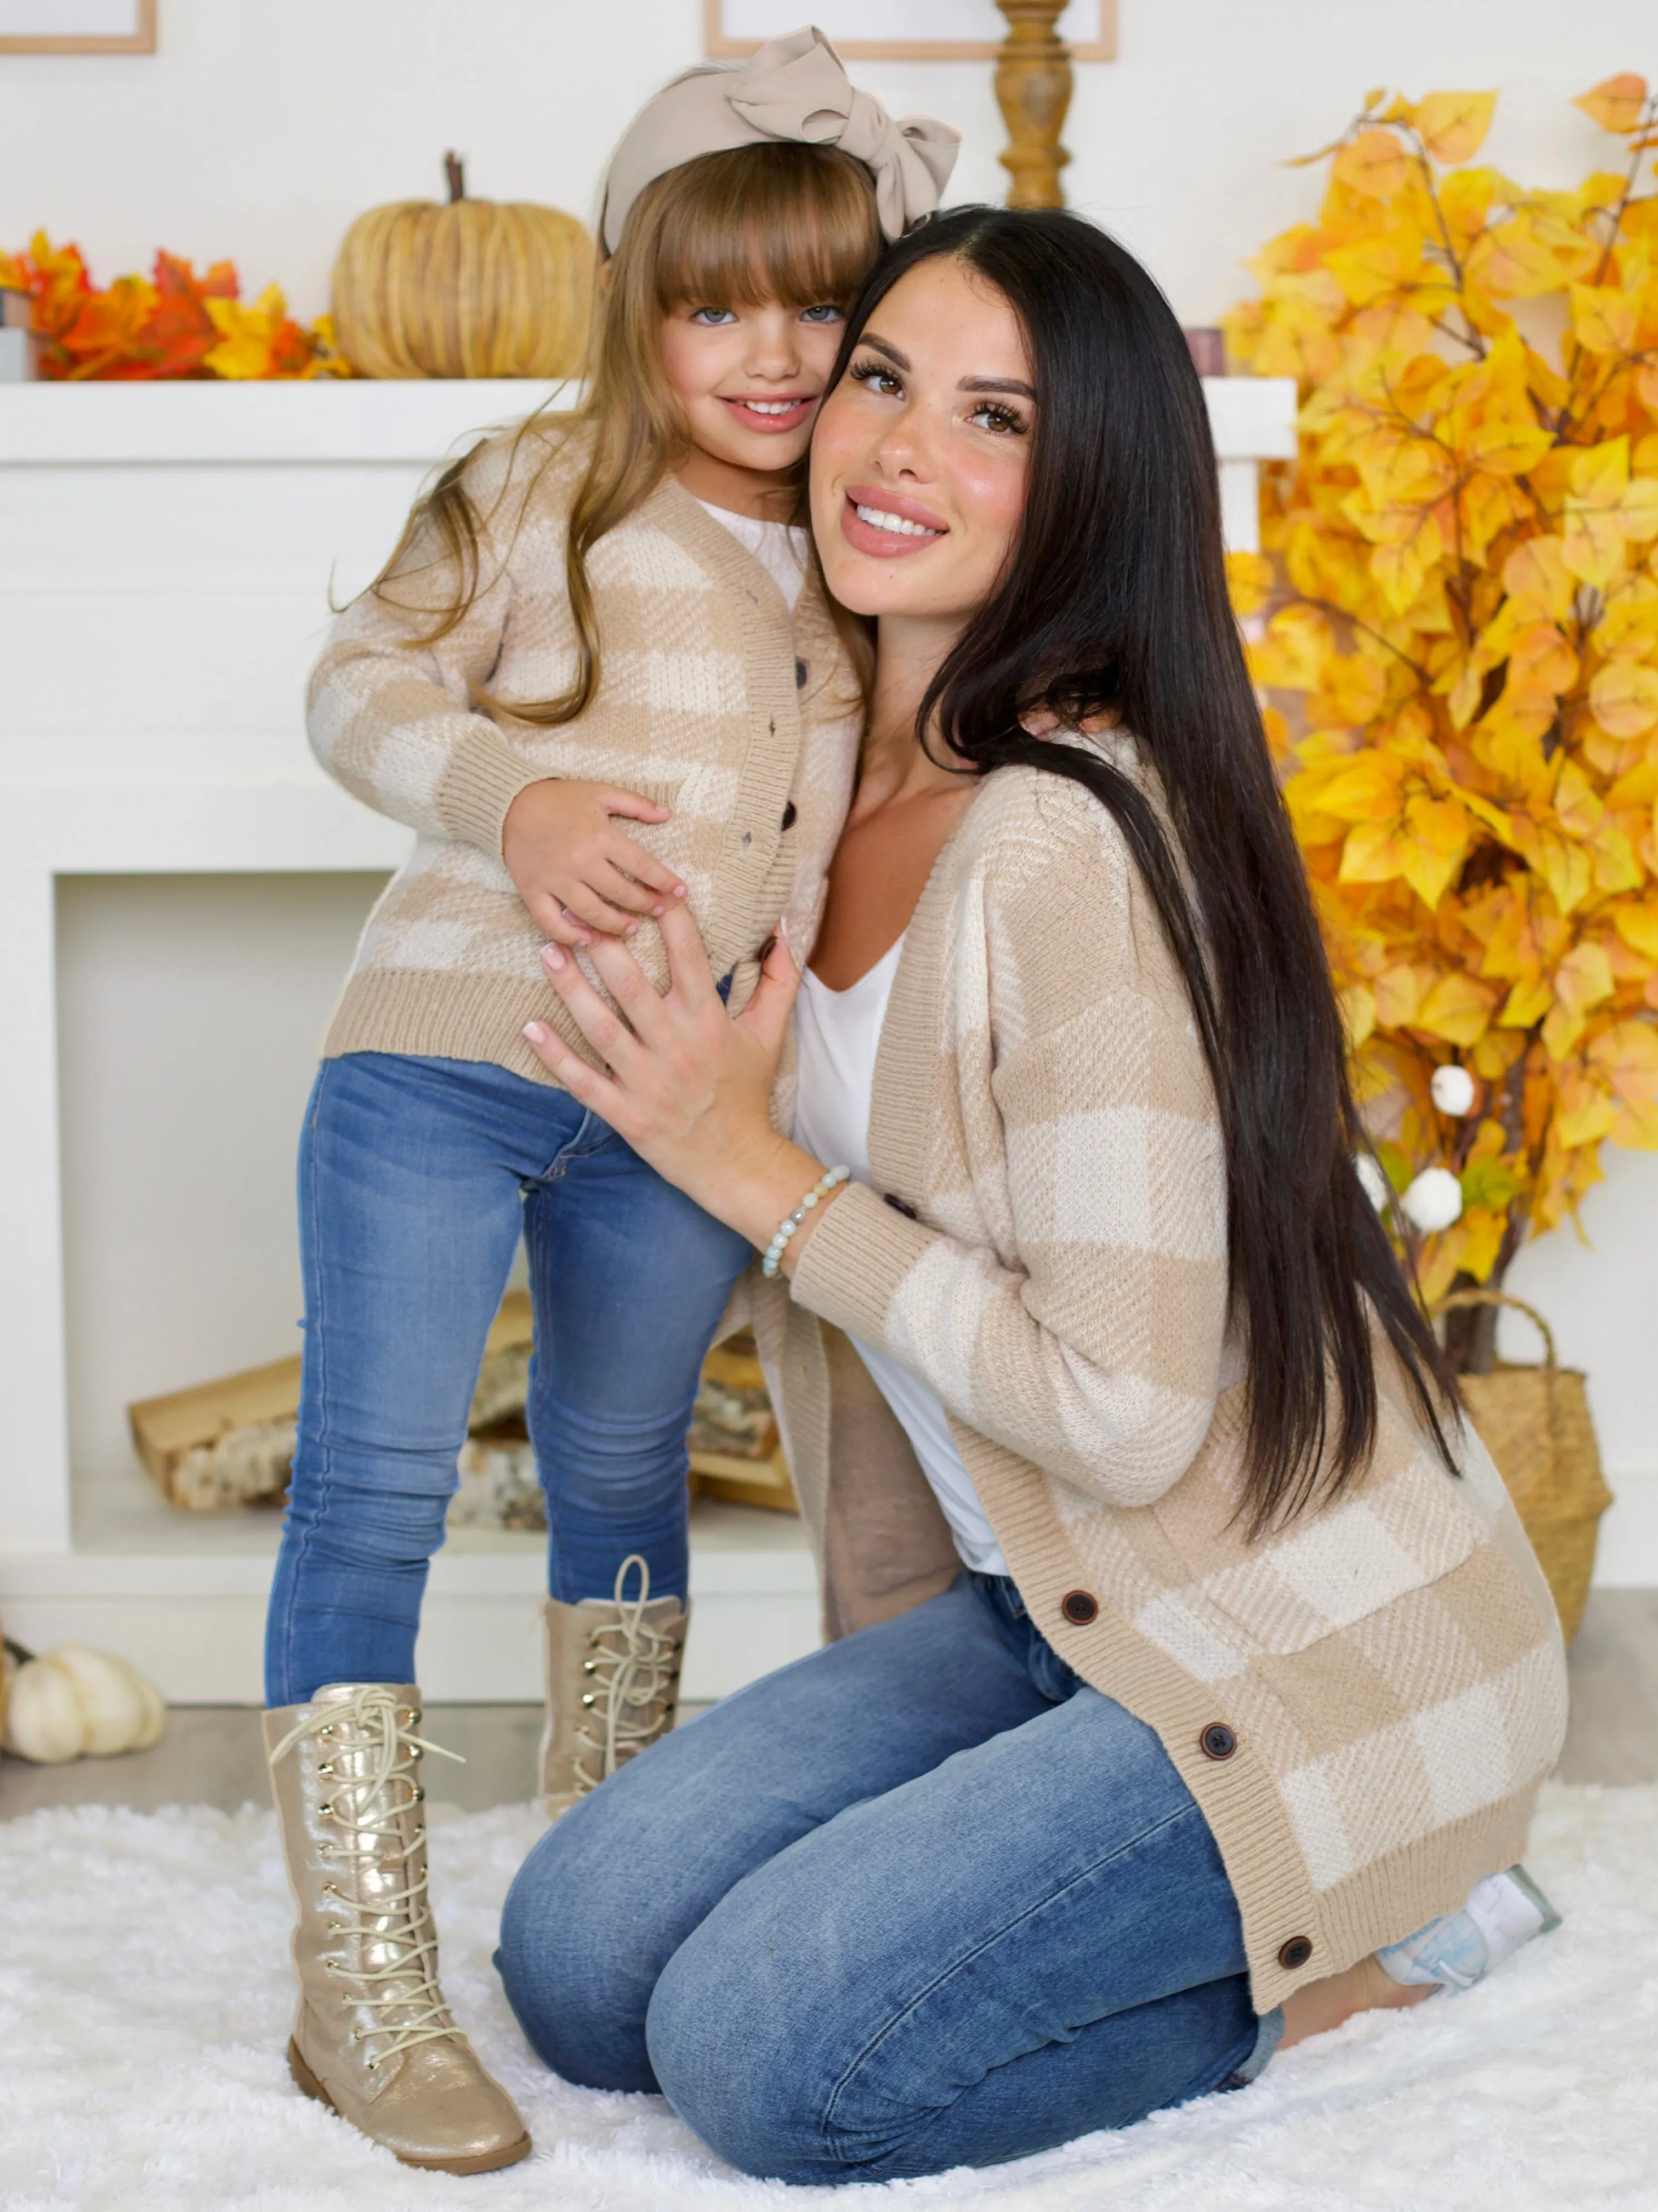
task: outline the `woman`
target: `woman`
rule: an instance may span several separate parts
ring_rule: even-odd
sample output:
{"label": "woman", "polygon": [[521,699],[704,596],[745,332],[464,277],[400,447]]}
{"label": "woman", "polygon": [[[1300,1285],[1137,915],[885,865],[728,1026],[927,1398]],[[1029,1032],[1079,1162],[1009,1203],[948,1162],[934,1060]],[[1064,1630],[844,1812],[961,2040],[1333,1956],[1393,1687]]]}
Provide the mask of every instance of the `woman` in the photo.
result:
{"label": "woman", "polygon": [[611,1071],[591,1069],[540,1023],[529,1034],[551,1072],[672,1181],[766,1252],[756,1323],[825,1579],[829,1647],[741,1693],[621,1773],[543,1840],[507,1899],[501,1963],[531,2042],[572,2081],[665,2092],[703,2139],[744,2170],[801,2182],[883,2179],[1006,2160],[1252,2076],[1275,2045],[1373,2002],[1411,2000],[1373,1957],[1514,1861],[1564,1726],[1564,1659],[1548,1594],[1353,1171],[1356,1124],[1330,984],[1225,599],[1207,422],[1178,327],[1144,271],[1079,219],[968,210],[935,219],[891,251],[853,313],[813,442],[813,526],[829,589],[877,629],[871,741],[795,1024],[801,1098],[791,1141],[767,1117],[797,980],[780,944],[745,1015],[727,1019],[685,918],[667,916],[672,985],[659,998],[622,947],[595,951],[624,1024],[556,947],[545,955],[554,988]]}

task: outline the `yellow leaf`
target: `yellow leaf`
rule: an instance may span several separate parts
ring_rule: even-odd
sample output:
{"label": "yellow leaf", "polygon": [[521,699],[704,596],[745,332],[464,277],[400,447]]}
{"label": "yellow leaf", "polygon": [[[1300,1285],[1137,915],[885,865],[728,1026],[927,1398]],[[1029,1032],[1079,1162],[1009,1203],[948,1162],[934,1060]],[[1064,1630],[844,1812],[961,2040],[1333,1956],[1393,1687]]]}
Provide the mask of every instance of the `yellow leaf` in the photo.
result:
{"label": "yellow leaf", "polygon": [[1562,560],[1571,574],[1604,592],[1625,571],[1625,534],[1619,526],[1615,510],[1600,509],[1568,498],[1564,528],[1562,538]]}
{"label": "yellow leaf", "polygon": [[1630,448],[1626,434],[1605,441],[1576,454],[1570,465],[1570,491],[1578,503],[1585,508],[1601,509],[1615,507],[1629,481]]}
{"label": "yellow leaf", "polygon": [[1564,562],[1560,538],[1546,533],[1524,542],[1506,560],[1502,573],[1503,585],[1518,611],[1558,623],[1570,612],[1577,585]]}
{"label": "yellow leaf", "polygon": [[1389,967],[1375,979],[1373,991],[1376,1022],[1384,1028],[1397,1029],[1412,1024],[1418,1006],[1438,981],[1435,970],[1424,965],[1400,963]]}
{"label": "yellow leaf", "polygon": [[1606,601],[1600,620],[1591,634],[1591,645],[1605,659],[1644,659],[1658,648],[1658,585],[1643,575],[1628,579]]}
{"label": "yellow leaf", "polygon": [[1225,559],[1230,594],[1234,612],[1241,618],[1257,612],[1271,596],[1273,584],[1273,573],[1271,557],[1258,552],[1229,552]]}
{"label": "yellow leaf", "polygon": [[1489,130],[1497,99],[1496,93],[1430,93],[1418,104],[1415,124],[1430,158],[1446,166],[1466,162],[1477,152]]}
{"label": "yellow leaf", "polygon": [[1418,792],[1408,799],[1406,811],[1405,862],[1402,872],[1406,880],[1429,907],[1435,908],[1460,868],[1470,841],[1468,817],[1454,799],[1436,799]]}
{"label": "yellow leaf", "polygon": [[1408,856],[1406,845],[1388,825],[1362,823],[1351,830],[1345,841],[1338,878],[1344,883],[1389,881],[1403,875]]}
{"label": "yellow leaf", "polygon": [[1402,615],[1419,596],[1427,575],[1428,562],[1416,542],[1377,545],[1371,557],[1371,572],[1391,611]]}
{"label": "yellow leaf", "polygon": [[1410,1025],[1464,1048],[1475,1045],[1491,1021],[1496,1005],[1496,995],[1469,975],[1455,973],[1441,976],[1421,1002]]}
{"label": "yellow leaf", "polygon": [[1636,349],[1639,319],[1637,302],[1617,287],[1593,287],[1574,283],[1570,292],[1572,331],[1579,343],[1589,353],[1626,355]]}
{"label": "yellow leaf", "polygon": [[1519,475],[1533,468],[1554,446],[1553,434],[1538,426],[1501,421],[1481,425],[1471,433],[1461,449],[1483,469],[1506,475]]}
{"label": "yellow leaf", "polygon": [[1609,662],[1597,672],[1589,687],[1589,704],[1595,720],[1608,734],[1619,738],[1637,737],[1658,724],[1658,670],[1623,660]]}
{"label": "yellow leaf", "polygon": [[1383,202],[1391,199],[1403,188],[1410,174],[1410,159],[1394,131],[1380,128],[1364,129],[1340,149],[1333,167],[1333,182],[1363,198]]}
{"label": "yellow leaf", "polygon": [[1572,102],[1604,129],[1619,134],[1631,131],[1640,125],[1647,97],[1646,80],[1630,71],[1608,77]]}
{"label": "yellow leaf", "polygon": [[1636,951],[1658,963],[1658,898],[1649,896],[1643,902],[1620,901],[1604,909],[1622,939]]}
{"label": "yellow leaf", "polygon": [[1339,1003],[1350,1049],[1356,1049],[1370,1037],[1376,1026],[1376,1002],[1373,992],[1363,983],[1346,986],[1339,995]]}
{"label": "yellow leaf", "polygon": [[1658,1026],[1633,1018],[1615,1024],[1588,1047],[1587,1060],[1608,1086],[1617,1103],[1617,1115],[1609,1133],[1614,1144],[1634,1148],[1658,1149]]}
{"label": "yellow leaf", "polygon": [[1448,709],[1454,727],[1460,731],[1467,727],[1479,709],[1484,690],[1481,671],[1473,662],[1467,662],[1446,694]]}

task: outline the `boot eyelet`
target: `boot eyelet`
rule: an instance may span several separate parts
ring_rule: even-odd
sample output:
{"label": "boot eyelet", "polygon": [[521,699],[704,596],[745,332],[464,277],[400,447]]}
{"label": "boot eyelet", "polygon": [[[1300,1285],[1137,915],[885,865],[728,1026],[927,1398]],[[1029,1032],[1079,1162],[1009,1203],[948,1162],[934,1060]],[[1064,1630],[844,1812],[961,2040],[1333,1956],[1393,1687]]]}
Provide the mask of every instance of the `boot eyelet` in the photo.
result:
{"label": "boot eyelet", "polygon": [[598,1662],[592,1659],[583,1662],[582,1672],[586,1674],[592,1674],[598,1672]]}
{"label": "boot eyelet", "polygon": [[412,1790],[411,1803],[416,1803],[424,1802],[426,1796],[426,1793],[422,1785],[415,1784]]}
{"label": "boot eyelet", "polygon": [[328,1724],[322,1728],[319,1733],[321,1738],[326,1740],[332,1740],[336,1734],[336,1729],[333,1724]]}
{"label": "boot eyelet", "polygon": [[319,1778],[333,1778],[336,1770],[331,1761],[319,1764],[317,1771]]}
{"label": "boot eyelet", "polygon": [[597,1694],[590,1692],[583,1695],[580,1700],[583,1708],[590,1710],[598,1703]]}

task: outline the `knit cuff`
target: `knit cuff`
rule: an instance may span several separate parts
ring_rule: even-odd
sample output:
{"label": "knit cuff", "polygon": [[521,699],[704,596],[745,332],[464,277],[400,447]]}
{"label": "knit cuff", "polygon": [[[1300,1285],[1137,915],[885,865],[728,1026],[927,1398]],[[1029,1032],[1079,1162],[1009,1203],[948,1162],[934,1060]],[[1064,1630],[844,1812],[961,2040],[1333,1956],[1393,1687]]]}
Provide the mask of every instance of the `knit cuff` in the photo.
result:
{"label": "knit cuff", "polygon": [[880,1349],[884,1345],[890,1307],[904,1279],[938,1240],[938,1234],[895,1210],[864,1185],[848,1184],[825,1210],[805,1245],[790,1285],[794,1299],[830,1323]]}
{"label": "knit cuff", "polygon": [[454,750],[435,794],[434,807],[447,833],[501,860],[505,817],[517,794],[534,782],[549,780],[545,769],[532,763],[506,743],[490,724],[466,734]]}

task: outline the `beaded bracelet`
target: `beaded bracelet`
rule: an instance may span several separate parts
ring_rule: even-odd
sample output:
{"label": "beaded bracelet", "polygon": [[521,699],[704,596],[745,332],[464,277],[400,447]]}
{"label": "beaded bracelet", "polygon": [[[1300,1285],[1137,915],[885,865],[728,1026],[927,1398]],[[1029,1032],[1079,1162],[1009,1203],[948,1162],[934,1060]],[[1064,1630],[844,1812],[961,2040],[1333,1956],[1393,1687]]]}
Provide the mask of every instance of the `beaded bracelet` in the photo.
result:
{"label": "beaded bracelet", "polygon": [[812,1190],[806,1194],[793,1212],[780,1223],[762,1260],[762,1273],[768,1279],[776,1276],[785,1249],[805,1220],[805,1216],[850,1176],[849,1167],[842,1164],[829,1169]]}

